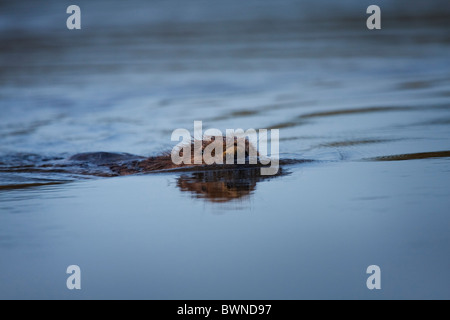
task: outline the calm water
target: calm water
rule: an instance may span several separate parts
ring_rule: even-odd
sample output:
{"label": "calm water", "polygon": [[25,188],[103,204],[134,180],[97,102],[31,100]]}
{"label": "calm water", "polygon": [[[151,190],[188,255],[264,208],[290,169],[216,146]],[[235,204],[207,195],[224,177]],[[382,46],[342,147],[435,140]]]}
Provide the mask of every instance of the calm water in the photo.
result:
{"label": "calm water", "polygon": [[[209,299],[387,299],[450,298],[450,164],[450,8],[444,0],[403,8],[398,0],[382,4],[382,30],[368,31],[365,25],[367,1],[343,1],[339,6],[324,0],[311,7],[298,1],[231,1],[216,3],[197,1],[78,2],[82,10],[82,31],[68,31],[65,26],[67,2],[61,1],[0,2],[0,298],[78,299],[82,298]],[[280,158],[313,161],[284,166],[282,175],[265,180],[250,171],[157,173],[114,178],[104,178],[35,168],[40,165],[64,163],[69,156],[81,152],[121,152],[149,156],[172,149],[171,132],[178,127],[193,130],[194,120],[202,120],[205,128],[280,128]],[[366,267],[375,264],[382,268],[382,290],[371,291],[366,288]],[[82,291],[66,289],[66,266],[78,264],[82,271]]]}

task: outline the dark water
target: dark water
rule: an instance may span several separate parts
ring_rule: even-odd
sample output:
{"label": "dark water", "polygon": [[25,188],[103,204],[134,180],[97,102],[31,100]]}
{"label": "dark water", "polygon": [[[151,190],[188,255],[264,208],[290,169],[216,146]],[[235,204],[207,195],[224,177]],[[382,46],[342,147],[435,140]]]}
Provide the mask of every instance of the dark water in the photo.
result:
{"label": "dark water", "polygon": [[[449,215],[450,199],[450,8],[444,0],[427,3],[414,1],[406,8],[401,1],[378,2],[382,9],[382,30],[368,31],[365,24],[367,6],[377,2],[355,1],[304,3],[297,1],[236,1],[219,2],[199,1],[77,1],[82,10],[82,30],[67,31],[65,10],[71,3],[63,1],[3,1],[0,9],[0,298],[37,298],[262,299],[336,298],[341,299],[450,299]],[[107,178],[84,174],[99,169],[87,166],[84,172],[70,166],[67,159],[78,152],[119,152],[150,156],[172,149],[171,132],[179,127],[193,130],[194,120],[202,120],[205,128],[280,128],[280,158],[292,160],[277,177],[264,178],[251,170],[170,172]],[[66,289],[66,268],[74,263],[82,269],[82,291]],[[382,269],[382,289],[371,291],[366,288],[366,267],[375,264]]]}

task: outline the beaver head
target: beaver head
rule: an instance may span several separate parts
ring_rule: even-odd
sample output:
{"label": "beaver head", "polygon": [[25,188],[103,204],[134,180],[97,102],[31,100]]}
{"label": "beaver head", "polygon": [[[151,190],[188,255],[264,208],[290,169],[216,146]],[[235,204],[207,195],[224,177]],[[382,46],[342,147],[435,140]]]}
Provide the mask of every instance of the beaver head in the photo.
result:
{"label": "beaver head", "polygon": [[[222,159],[222,163],[234,164],[238,163],[241,164],[248,163],[250,159],[254,158],[256,160],[259,155],[258,151],[250,141],[246,138],[206,136],[203,140],[193,140],[190,145],[186,146],[186,145],[180,147],[176,152],[185,160],[184,163],[188,162],[187,157],[185,158],[185,152],[190,152],[189,158],[191,164],[200,164],[195,162],[195,156],[201,156],[202,160],[202,164],[211,164],[208,158],[213,158],[212,160],[217,163]],[[216,155],[217,151],[220,151],[221,155]],[[241,158],[242,160],[238,162]]]}

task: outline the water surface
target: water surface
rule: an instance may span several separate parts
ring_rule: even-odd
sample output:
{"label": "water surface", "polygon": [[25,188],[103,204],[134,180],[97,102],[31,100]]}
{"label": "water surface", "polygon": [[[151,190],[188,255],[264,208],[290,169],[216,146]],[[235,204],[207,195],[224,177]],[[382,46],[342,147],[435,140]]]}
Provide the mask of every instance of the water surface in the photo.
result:
{"label": "water surface", "polygon": [[[69,31],[65,28],[66,2],[1,2],[0,13],[0,299],[43,299],[118,298],[159,299],[387,299],[450,298],[449,218],[450,196],[450,40],[448,30],[449,9],[444,1],[402,9],[399,1],[383,4],[383,29],[371,32],[365,26],[365,1],[344,1],[340,7],[327,0],[310,6],[294,1],[230,1],[218,3],[195,1],[118,2],[106,7],[106,1],[78,1],[82,11],[82,31]],[[207,128],[280,128],[280,158],[294,160],[276,177],[262,178],[250,170],[166,172],[122,177],[101,177],[74,170],[55,170],[54,165],[67,164],[68,157],[81,152],[122,152],[150,157],[172,149],[171,132],[179,127],[193,130],[194,120],[201,120]],[[82,291],[69,291],[66,287],[66,267],[75,263],[82,269]],[[382,268],[382,291],[369,291],[366,286],[366,267],[375,264]],[[334,6],[334,16],[321,10],[324,5]]]}

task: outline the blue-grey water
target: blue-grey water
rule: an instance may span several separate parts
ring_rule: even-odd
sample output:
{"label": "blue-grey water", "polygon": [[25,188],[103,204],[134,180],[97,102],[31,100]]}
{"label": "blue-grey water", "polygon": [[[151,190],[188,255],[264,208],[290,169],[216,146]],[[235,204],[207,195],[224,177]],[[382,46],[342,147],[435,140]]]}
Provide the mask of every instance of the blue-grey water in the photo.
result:
{"label": "blue-grey water", "polygon": [[[450,299],[450,31],[450,7],[447,2],[393,1],[319,1],[315,2],[258,0],[240,1],[79,1],[75,3],[64,1],[1,1],[0,8],[0,299],[443,299]],[[287,165],[280,176],[260,180],[246,173],[168,172],[105,178],[74,171],[51,170],[51,165],[65,163],[70,156],[82,152],[124,152],[148,157],[172,149],[171,132],[179,127],[192,131],[195,120],[202,120],[205,129],[280,128],[280,159],[313,160]],[[382,8],[382,30],[366,29],[366,7],[376,3]],[[81,30],[66,29],[66,7],[77,3],[82,11]],[[68,265],[81,267],[82,290],[70,291],[66,286]],[[381,290],[368,290],[366,268],[372,264],[381,267]]]}

